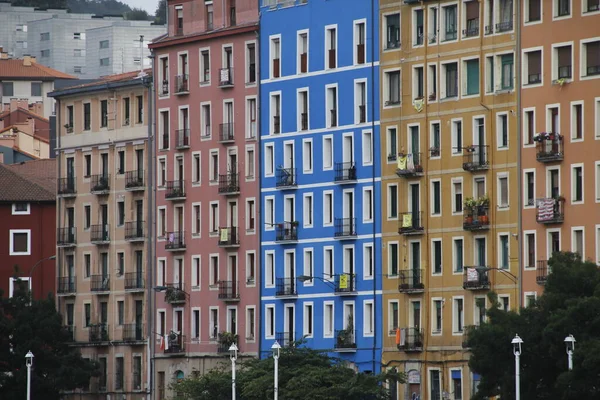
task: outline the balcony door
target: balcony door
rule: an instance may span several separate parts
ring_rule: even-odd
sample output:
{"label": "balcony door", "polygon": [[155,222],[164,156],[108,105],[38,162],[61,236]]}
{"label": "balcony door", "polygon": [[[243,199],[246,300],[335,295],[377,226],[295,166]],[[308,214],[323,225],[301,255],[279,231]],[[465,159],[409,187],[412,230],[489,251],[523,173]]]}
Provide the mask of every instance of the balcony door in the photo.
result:
{"label": "balcony door", "polygon": [[486,266],[486,242],[485,238],[476,238],[475,241],[475,249],[476,253],[475,256],[476,265],[482,267]]}
{"label": "balcony door", "polygon": [[349,329],[353,330],[355,325],[354,321],[355,317],[354,308],[354,303],[345,303],[344,305],[344,309],[343,316],[344,320],[342,324],[343,325],[343,329]]}
{"label": "balcony door", "polygon": [[[237,173],[237,154],[233,151],[228,154],[228,172],[233,175]],[[236,179],[236,177],[231,175],[231,179]]]}
{"label": "balcony door", "polygon": [[284,158],[284,162],[283,166],[286,170],[294,168],[294,144],[292,143],[285,143],[284,146],[284,152],[283,156]]}
{"label": "balcony door", "polygon": [[343,272],[344,274],[348,274],[351,276],[353,276],[355,272],[354,261],[354,249],[353,247],[349,247],[344,249],[344,253]]}
{"label": "balcony door", "polygon": [[419,184],[410,184],[409,187],[410,196],[409,201],[409,212],[411,213],[412,223],[412,227],[416,228],[421,226],[420,223],[420,188]]}
{"label": "balcony door", "polygon": [[295,285],[295,275],[296,277],[295,268],[295,254],[292,252],[286,252],[285,255],[285,267],[284,274],[285,278],[289,281],[289,288],[293,294]]}
{"label": "balcony door", "polygon": [[138,237],[142,237],[143,231],[143,200],[137,200],[135,201],[136,213],[136,236]]}
{"label": "balcony door", "polygon": [[229,288],[231,297],[235,298],[237,295],[236,291],[237,291],[237,255],[230,255],[228,258],[228,277],[231,282],[231,287]]}
{"label": "balcony door", "polygon": [[346,163],[350,163],[345,166],[350,169],[351,165],[350,164],[354,162],[353,153],[354,149],[353,148],[353,137],[350,135],[348,135],[343,137],[343,162]]}
{"label": "balcony door", "polygon": [[143,168],[144,164],[144,150],[142,149],[137,149],[136,152],[136,160],[137,180],[140,180],[139,181],[143,180],[143,176],[144,172]]}
{"label": "balcony door", "polygon": [[[106,325],[108,320],[108,302],[100,302],[100,320],[101,324]],[[103,328],[106,329],[106,326]]]}
{"label": "balcony door", "polygon": [[108,206],[107,204],[103,204],[99,207],[101,207],[101,222],[102,236],[102,240],[104,240],[108,238]]}
{"label": "balcony door", "polygon": [[235,235],[234,228],[238,226],[237,216],[238,214],[238,206],[236,201],[231,201],[228,205],[228,225],[232,230],[231,235],[233,240],[234,233]]}
{"label": "balcony door", "polygon": [[135,303],[135,336],[136,340],[141,340],[143,334],[142,330],[143,318],[143,304],[141,300],[136,300]]}
{"label": "balcony door", "polygon": [[421,325],[421,302],[419,301],[412,301],[410,307],[410,313],[409,320],[410,328],[419,329]]}
{"label": "balcony door", "polygon": [[179,258],[178,258],[174,260],[175,264],[174,269],[174,275],[173,277],[175,286],[180,289],[183,289],[183,259]]}
{"label": "balcony door", "polygon": [[485,136],[485,129],[484,122],[483,118],[479,118],[475,120],[473,136],[473,144],[475,151],[473,158],[475,160],[477,160],[479,165],[485,165],[485,151],[483,147],[486,143]]}
{"label": "balcony door", "polygon": [[143,270],[143,252],[139,250],[135,252],[135,258],[136,262],[135,263],[136,283],[136,287],[141,287]]}
{"label": "balcony door", "polygon": [[184,216],[183,207],[176,207],[175,210],[176,215],[175,222],[176,226],[175,227],[175,231],[179,232],[180,238],[179,236],[179,240],[182,240],[182,233],[184,225]]}
{"label": "balcony door", "polygon": [[66,167],[67,177],[70,184],[72,180],[73,180],[75,176],[74,168],[74,158],[70,157],[66,159]]}
{"label": "balcony door", "polygon": [[294,330],[295,328],[295,307],[292,305],[285,305],[284,322],[284,341],[283,345],[288,346],[292,344],[295,340]]}
{"label": "balcony door", "polygon": [[413,282],[412,280],[413,287],[417,287],[420,283],[420,271],[421,251],[420,242],[411,242],[410,245],[410,263],[412,271],[412,276]]}
{"label": "balcony door", "polygon": [[419,155],[420,143],[419,132],[419,128],[416,126],[412,126],[410,129],[410,134],[408,146],[408,152],[412,155],[413,159],[413,163],[415,166],[420,164]]}
{"label": "balcony door", "polygon": [[70,254],[66,255],[67,267],[67,271],[66,271],[68,279],[69,290],[73,289],[69,286],[73,285],[75,276],[74,255]]}
{"label": "balcony door", "polygon": [[108,264],[108,254],[106,253],[101,253],[100,257],[101,259],[101,273],[103,282],[107,279],[109,275]]}
{"label": "balcony door", "polygon": [[176,158],[177,167],[176,171],[177,175],[177,179],[179,182],[179,189],[183,189],[184,171],[183,158],[181,157]]}
{"label": "balcony door", "polygon": [[109,166],[108,159],[108,153],[102,153],[101,156],[101,163],[102,177],[106,179],[107,179],[108,175],[108,170]]}

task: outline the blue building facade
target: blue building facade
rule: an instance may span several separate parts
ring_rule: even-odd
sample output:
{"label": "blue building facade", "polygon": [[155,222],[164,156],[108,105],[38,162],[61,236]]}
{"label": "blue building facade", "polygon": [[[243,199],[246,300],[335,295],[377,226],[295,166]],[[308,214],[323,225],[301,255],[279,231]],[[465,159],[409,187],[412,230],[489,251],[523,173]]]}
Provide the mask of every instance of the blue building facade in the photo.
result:
{"label": "blue building facade", "polygon": [[381,211],[376,205],[381,197],[378,66],[378,2],[359,0],[298,0],[285,2],[285,7],[275,1],[264,0],[261,9],[260,23],[261,219],[261,356],[269,355],[274,341],[285,347],[302,338],[309,347],[327,351],[353,364],[360,371],[379,371],[381,358]]}

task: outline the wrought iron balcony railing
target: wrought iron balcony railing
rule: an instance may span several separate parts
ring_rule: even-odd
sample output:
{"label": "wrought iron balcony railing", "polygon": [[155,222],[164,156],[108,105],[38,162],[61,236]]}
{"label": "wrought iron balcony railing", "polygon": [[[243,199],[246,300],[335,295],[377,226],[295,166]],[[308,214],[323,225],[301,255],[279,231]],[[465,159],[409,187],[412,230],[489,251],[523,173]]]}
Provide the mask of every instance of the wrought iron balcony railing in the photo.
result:
{"label": "wrought iron balcony railing", "polygon": [[91,275],[91,291],[96,292],[105,292],[110,290],[110,276],[107,274],[102,274],[98,275]]}
{"label": "wrought iron balcony railing", "polygon": [[490,224],[489,211],[489,206],[480,205],[480,206],[465,207],[464,210],[463,229],[470,231],[485,230],[489,229]]}
{"label": "wrought iron balcony railing", "polygon": [[280,242],[291,241],[298,241],[298,225],[294,222],[282,222],[276,224],[276,241]]}
{"label": "wrought iron balcony railing", "polygon": [[182,335],[174,333],[170,333],[165,339],[168,345],[164,347],[164,354],[176,354],[185,353],[186,349],[186,335]]}
{"label": "wrought iron balcony railing", "polygon": [[166,188],[165,199],[172,200],[180,200],[185,199],[186,195],[185,189],[185,185],[183,180],[173,180],[171,181],[166,181]]}
{"label": "wrought iron balcony railing", "polygon": [[335,229],[334,236],[337,238],[349,238],[357,236],[356,223],[356,218],[335,218]]}
{"label": "wrought iron balcony railing", "polygon": [[188,149],[190,146],[190,130],[188,129],[181,129],[176,131],[177,140],[176,149]]}
{"label": "wrought iron balcony railing", "polygon": [[72,177],[62,178],[58,178],[58,186],[57,191],[58,195],[67,196],[72,196],[77,194],[76,185],[76,179],[73,175]]}
{"label": "wrought iron balcony railing", "polygon": [[125,240],[132,241],[143,241],[145,238],[145,221],[133,221],[125,223]]}
{"label": "wrought iron balcony railing", "polygon": [[277,168],[276,175],[276,188],[293,188],[297,187],[297,168],[282,168]]}
{"label": "wrought iron balcony railing", "polygon": [[218,245],[222,247],[236,247],[240,245],[238,227],[220,227],[219,230],[219,236]]}
{"label": "wrought iron balcony railing", "polygon": [[233,74],[233,68],[221,68],[219,72],[219,86],[222,88],[226,88],[231,87],[234,85]]}
{"label": "wrought iron balcony railing", "polygon": [[76,277],[74,276],[67,276],[65,277],[60,277],[58,278],[57,287],[57,293],[63,295],[68,294],[72,294],[76,292],[77,285],[76,284]]}
{"label": "wrought iron balcony railing", "polygon": [[562,161],[564,157],[564,143],[563,136],[557,133],[540,133],[533,137],[536,142],[536,157],[537,161],[545,163],[551,162]]}
{"label": "wrought iron balcony railing", "polygon": [[275,340],[283,347],[290,347],[294,346],[295,342],[296,342],[295,333],[294,331],[287,331],[285,332],[276,332],[275,336]]}
{"label": "wrought iron balcony railing", "polygon": [[548,264],[548,260],[539,260],[537,261],[536,272],[536,282],[541,285],[545,285],[546,282],[548,277],[549,272],[550,272]]}
{"label": "wrought iron balcony railing", "polygon": [[409,269],[405,270],[399,270],[399,284],[398,288],[399,292],[404,293],[416,293],[424,291],[423,274],[424,269]]}
{"label": "wrought iron balcony railing", "polygon": [[219,142],[222,143],[229,143],[234,141],[234,123],[232,122],[226,122],[228,123],[223,123],[219,125]]}
{"label": "wrought iron balcony railing", "polygon": [[126,179],[126,189],[131,190],[143,190],[145,186],[144,179],[144,169],[137,169],[139,170],[127,171],[125,175]]}
{"label": "wrought iron balcony railing", "polygon": [[109,328],[108,324],[104,323],[100,323],[98,324],[90,325],[88,329],[89,329],[89,343],[108,342],[109,340]]}
{"label": "wrought iron balcony railing", "polygon": [[176,75],[176,83],[175,94],[184,94],[189,93],[189,82],[188,75],[186,74]]}
{"label": "wrought iron balcony railing", "polygon": [[296,277],[290,278],[277,278],[276,283],[276,296],[297,296],[296,281]]}
{"label": "wrought iron balcony railing", "polygon": [[351,295],[356,294],[357,290],[356,283],[356,274],[348,273],[343,273],[341,274],[335,275],[334,280],[335,293],[339,295]]}
{"label": "wrought iron balcony railing", "polygon": [[397,160],[397,165],[396,174],[400,177],[409,178],[416,177],[420,177],[424,175],[424,169],[422,163],[423,160],[420,152],[413,152],[408,154],[402,154],[398,155]]}
{"label": "wrought iron balcony railing", "polygon": [[565,198],[543,198],[541,199],[536,199],[536,222],[544,224],[556,224],[564,222]]}
{"label": "wrought iron balcony railing", "polygon": [[335,340],[334,349],[339,351],[348,350],[354,350],[357,348],[355,330],[351,328],[339,330],[335,330]]}
{"label": "wrought iron balcony railing", "polygon": [[418,352],[423,350],[424,343],[423,336],[423,330],[416,327],[412,327],[410,328],[399,328],[399,332],[397,334],[397,345],[398,349],[407,352]]}
{"label": "wrought iron balcony railing", "polygon": [[129,323],[131,324],[124,324],[122,328],[122,340],[130,342],[133,341],[144,341],[145,339],[144,324]]}
{"label": "wrought iron balcony railing", "polygon": [[423,233],[424,229],[422,220],[423,216],[423,211],[414,211],[410,212],[400,213],[400,222],[398,232],[399,234],[408,235],[418,235]]}
{"label": "wrought iron balcony railing", "polygon": [[144,271],[140,270],[135,272],[125,273],[125,289],[128,290],[144,289],[145,285],[143,272]]}
{"label": "wrought iron balcony railing", "polygon": [[239,173],[235,172],[231,172],[219,175],[219,188],[218,190],[219,194],[223,194],[228,195],[237,194],[240,192],[240,188]]}
{"label": "wrought iron balcony railing", "polygon": [[77,227],[66,227],[62,228],[57,228],[57,247],[66,247],[75,246],[77,242]]}
{"label": "wrought iron balcony railing", "polygon": [[467,290],[485,290],[490,288],[489,271],[489,267],[485,266],[468,266],[464,268],[463,281],[463,288]]}
{"label": "wrought iron balcony railing", "polygon": [[165,250],[170,251],[178,251],[186,249],[185,236],[185,231],[175,231],[173,232],[166,232],[166,238],[167,240],[165,244]]}
{"label": "wrought iron balcony railing", "polygon": [[357,172],[356,167],[354,162],[342,162],[340,163],[335,163],[335,174],[334,181],[340,183],[349,182],[353,182],[357,180]]}
{"label": "wrought iron balcony railing", "polygon": [[95,225],[91,225],[91,230],[90,241],[95,244],[106,244],[110,242],[110,225],[106,224],[97,224]]}
{"label": "wrought iron balcony railing", "polygon": [[240,301],[240,296],[239,285],[238,281],[219,281],[218,283],[219,291],[218,298],[225,301]]}
{"label": "wrought iron balcony railing", "polygon": [[107,193],[110,189],[110,174],[99,174],[95,175],[91,175],[90,180],[90,184],[91,192],[97,194],[103,194]]}
{"label": "wrought iron balcony railing", "polygon": [[468,171],[476,171],[485,170],[489,169],[489,145],[472,145],[474,146],[469,146],[464,149],[463,158],[463,170]]}

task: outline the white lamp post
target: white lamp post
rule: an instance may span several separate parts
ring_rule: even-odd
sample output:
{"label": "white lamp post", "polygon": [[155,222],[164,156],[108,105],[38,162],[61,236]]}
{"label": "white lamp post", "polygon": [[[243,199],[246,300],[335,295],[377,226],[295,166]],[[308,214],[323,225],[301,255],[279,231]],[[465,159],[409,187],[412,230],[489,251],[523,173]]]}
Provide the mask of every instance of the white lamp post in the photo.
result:
{"label": "white lamp post", "polygon": [[274,365],[274,400],[278,400],[278,358],[279,360],[281,346],[279,345],[278,341],[275,341],[271,348],[273,353]]}
{"label": "white lamp post", "polygon": [[566,350],[568,357],[568,369],[571,370],[573,369],[573,354],[576,340],[575,340],[573,335],[571,334],[565,338],[564,341],[566,346]]}
{"label": "white lamp post", "polygon": [[236,344],[232,343],[229,349],[231,362],[232,364],[232,400],[236,400],[236,362],[238,355],[238,348]]}
{"label": "white lamp post", "polygon": [[31,369],[33,361],[34,356],[32,352],[30,351],[29,350],[25,357],[26,361],[27,373],[27,400],[30,400],[31,386]]}
{"label": "white lamp post", "polygon": [[522,352],[522,345],[523,341],[517,333],[511,342],[513,346],[513,352],[515,356],[515,387],[516,395],[515,399],[520,400],[520,356]]}

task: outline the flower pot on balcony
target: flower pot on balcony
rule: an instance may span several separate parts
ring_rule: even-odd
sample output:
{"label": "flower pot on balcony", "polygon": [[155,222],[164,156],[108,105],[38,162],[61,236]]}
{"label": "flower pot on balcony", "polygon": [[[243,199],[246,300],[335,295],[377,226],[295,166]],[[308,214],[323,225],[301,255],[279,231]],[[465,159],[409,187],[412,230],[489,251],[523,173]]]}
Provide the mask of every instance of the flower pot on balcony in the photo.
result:
{"label": "flower pot on balcony", "polygon": [[468,215],[465,219],[465,223],[470,225],[471,224],[473,223],[473,217],[472,215]]}
{"label": "flower pot on balcony", "polygon": [[482,215],[478,216],[478,221],[483,225],[487,225],[489,222],[489,217],[486,215]]}

